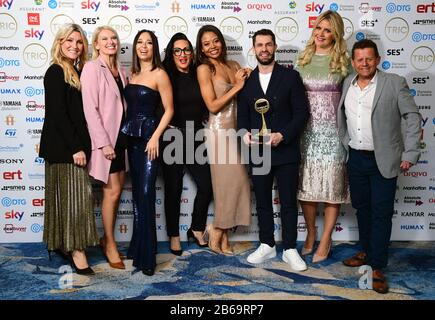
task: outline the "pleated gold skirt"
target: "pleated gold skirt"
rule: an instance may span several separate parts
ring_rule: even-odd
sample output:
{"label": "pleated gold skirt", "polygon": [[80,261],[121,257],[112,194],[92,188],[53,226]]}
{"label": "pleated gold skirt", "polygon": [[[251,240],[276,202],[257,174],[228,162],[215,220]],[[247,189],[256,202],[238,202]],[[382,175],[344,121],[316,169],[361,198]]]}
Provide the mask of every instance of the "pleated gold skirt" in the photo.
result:
{"label": "pleated gold skirt", "polygon": [[67,252],[75,250],[83,250],[87,247],[97,245],[98,241],[98,235],[96,229],[95,217],[93,209],[92,188],[89,176],[85,168],[81,168],[73,164],[63,163],[50,164],[46,162],[45,169],[45,203],[43,240],[47,245],[48,250],[62,249]]}

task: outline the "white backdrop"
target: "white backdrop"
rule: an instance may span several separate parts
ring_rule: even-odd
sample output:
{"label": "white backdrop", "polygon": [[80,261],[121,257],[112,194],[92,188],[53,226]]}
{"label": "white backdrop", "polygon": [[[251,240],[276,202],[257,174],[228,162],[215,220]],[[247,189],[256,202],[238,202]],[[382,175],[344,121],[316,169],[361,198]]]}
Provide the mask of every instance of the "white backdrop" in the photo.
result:
{"label": "white backdrop", "polygon": [[[280,64],[289,65],[293,63],[311,33],[310,24],[321,13],[329,9],[338,11],[344,18],[348,48],[357,40],[364,38],[372,39],[378,44],[382,58],[379,68],[405,76],[423,117],[422,156],[418,164],[405,176],[401,175],[398,182],[392,240],[435,240],[435,185],[434,172],[434,130],[435,120],[433,110],[434,75],[435,5],[432,1],[399,1],[379,0],[370,2],[344,0],[333,2],[267,0],[229,1],[197,0],[148,0],[144,1],[126,0],[91,0],[77,1],[33,0],[0,0],[0,232],[0,242],[33,242],[42,240],[44,201],[44,161],[37,156],[42,125],[44,118],[44,99],[43,76],[49,65],[49,53],[55,33],[63,23],[74,22],[82,25],[90,40],[97,25],[109,24],[118,31],[122,42],[121,63],[128,69],[131,59],[132,41],[137,31],[145,28],[154,31],[158,37],[161,52],[174,32],[185,32],[194,44],[199,26],[212,23],[222,29],[229,51],[229,58],[236,60],[243,66],[255,67],[256,62],[251,49],[251,35],[260,28],[269,28],[275,32],[278,46],[277,59]],[[116,227],[116,239],[127,242],[131,237],[132,221],[131,188],[127,181],[122,197]],[[333,236],[333,240],[356,240],[359,235],[354,212],[349,204],[342,208]],[[181,201],[180,232],[183,241],[190,223],[195,187],[187,175]],[[167,239],[166,235],[163,202],[163,183],[159,177],[157,184],[156,214],[158,239],[162,241]],[[232,236],[232,240],[256,240],[258,231],[254,198],[253,201],[253,219],[250,228],[240,228]],[[99,232],[102,233],[100,204],[101,192],[96,185],[95,210]],[[300,211],[298,240],[304,240],[306,231],[303,217]],[[275,216],[279,217],[279,198],[274,190],[273,197]],[[275,219],[276,238],[280,240],[280,218]],[[209,208],[209,221],[213,215],[213,203]],[[322,228],[322,220],[318,219],[319,232]]]}

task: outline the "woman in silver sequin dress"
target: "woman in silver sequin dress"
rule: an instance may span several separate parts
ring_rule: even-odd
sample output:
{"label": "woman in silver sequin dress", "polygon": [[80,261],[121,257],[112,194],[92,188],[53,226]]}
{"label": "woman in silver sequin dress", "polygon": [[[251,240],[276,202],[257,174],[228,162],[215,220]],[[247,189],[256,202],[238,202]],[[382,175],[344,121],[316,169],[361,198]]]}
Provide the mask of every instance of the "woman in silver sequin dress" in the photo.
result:
{"label": "woman in silver sequin dress", "polygon": [[343,21],[339,14],[329,10],[320,15],[317,19],[310,38],[307,43],[305,50],[301,53],[297,63],[297,69],[300,73],[307,91],[310,111],[310,118],[306,128],[301,138],[301,160],[298,196],[305,218],[307,230],[307,237],[302,250],[302,255],[307,255],[311,253],[317,236],[315,221],[317,208],[319,203],[324,203],[324,227],[319,246],[313,256],[313,262],[319,262],[325,260],[329,255],[332,244],[331,236],[339,213],[341,203],[349,202],[348,189],[345,168],[346,152],[339,139],[336,127],[336,113],[341,94],[342,81],[348,73],[349,60],[346,50]]}

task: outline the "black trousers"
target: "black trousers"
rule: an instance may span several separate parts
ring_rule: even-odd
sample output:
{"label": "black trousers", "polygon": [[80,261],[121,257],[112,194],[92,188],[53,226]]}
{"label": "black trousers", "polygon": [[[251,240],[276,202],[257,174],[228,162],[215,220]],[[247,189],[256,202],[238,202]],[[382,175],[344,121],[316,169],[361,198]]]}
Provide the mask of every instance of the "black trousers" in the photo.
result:
{"label": "black trousers", "polygon": [[287,164],[272,166],[271,171],[266,175],[251,175],[253,183],[256,200],[256,205],[259,229],[259,239],[261,243],[265,243],[272,247],[275,245],[274,235],[275,227],[272,202],[272,189],[274,177],[276,177],[277,181],[279,196],[281,207],[280,211],[282,232],[282,242],[284,250],[296,248],[298,211],[297,205],[296,194],[298,183],[298,163]]}
{"label": "black trousers", "polygon": [[[164,181],[164,193],[165,199],[164,203],[166,220],[167,234],[170,237],[174,237],[179,236],[180,201],[183,188],[183,177],[186,171],[190,173],[196,185],[197,190],[194,202],[192,216],[191,224],[190,228],[195,231],[204,231],[206,226],[208,207],[213,196],[211,180],[210,168],[208,163],[203,164],[199,164],[195,161],[191,164],[186,164],[186,156],[184,158],[183,164],[166,164],[163,158],[162,169]],[[192,150],[186,150],[186,144],[183,142],[183,154],[185,155]],[[164,141],[162,150],[169,143]],[[195,150],[201,144],[197,142],[195,145]],[[184,138],[184,132],[182,132]]]}

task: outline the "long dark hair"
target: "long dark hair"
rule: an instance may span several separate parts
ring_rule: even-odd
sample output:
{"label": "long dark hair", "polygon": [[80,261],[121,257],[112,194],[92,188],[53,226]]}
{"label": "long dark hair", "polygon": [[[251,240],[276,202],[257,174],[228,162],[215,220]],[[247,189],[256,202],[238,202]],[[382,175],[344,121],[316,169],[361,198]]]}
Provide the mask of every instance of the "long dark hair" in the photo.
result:
{"label": "long dark hair", "polygon": [[207,64],[211,70],[214,75],[215,71],[215,68],[206,55],[202,51],[202,46],[201,39],[204,33],[209,32],[216,34],[222,45],[222,52],[220,57],[220,61],[226,64],[227,62],[227,47],[223,35],[219,29],[213,25],[203,25],[198,32],[196,42],[196,54],[198,65],[203,64]]}
{"label": "long dark hair", "polygon": [[185,34],[181,33],[175,33],[172,37],[168,43],[165,50],[165,55],[164,59],[162,63],[172,82],[172,80],[179,72],[175,64],[173,55],[174,43],[179,40],[184,40],[188,42],[189,46],[192,51],[192,61],[189,67],[188,74],[191,76],[196,74],[196,65],[195,56],[193,52],[193,48],[192,44]]}
{"label": "long dark hair", "polygon": [[133,47],[132,64],[131,69],[131,73],[134,74],[139,73],[141,70],[140,62],[139,61],[136,50],[137,43],[139,38],[142,33],[146,32],[150,35],[153,45],[153,54],[152,67],[151,71],[157,68],[163,68],[162,62],[161,61],[159,47],[158,40],[156,36],[153,32],[149,30],[144,29],[139,31],[138,32],[134,38]]}

